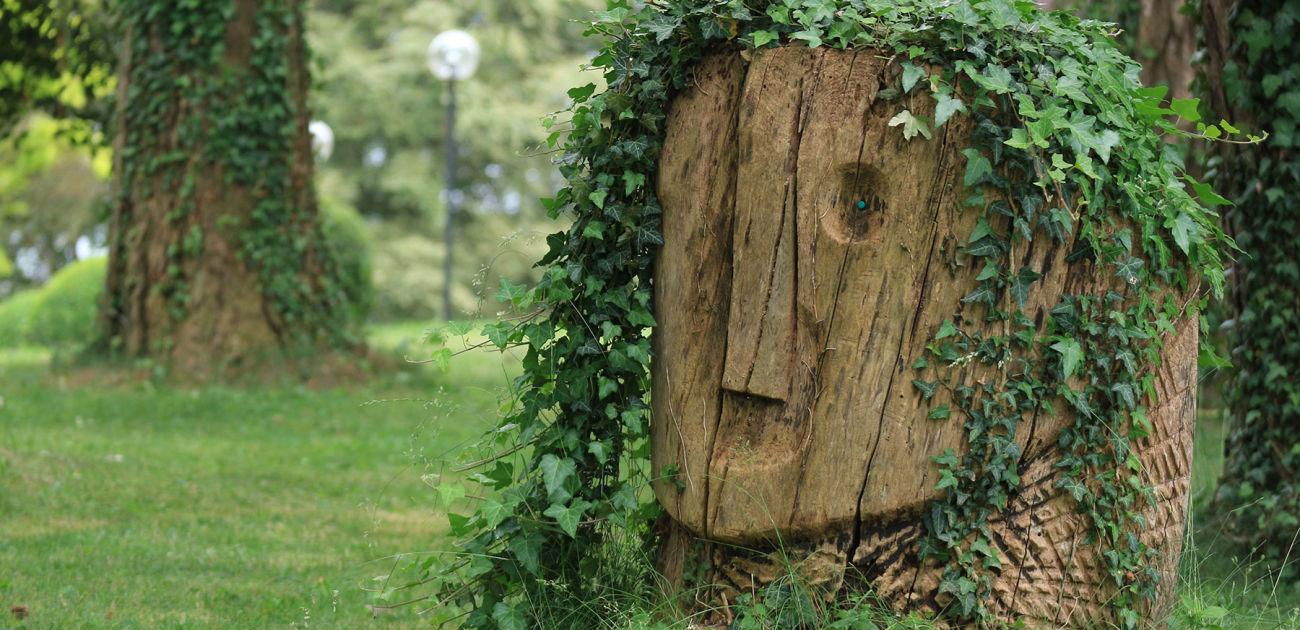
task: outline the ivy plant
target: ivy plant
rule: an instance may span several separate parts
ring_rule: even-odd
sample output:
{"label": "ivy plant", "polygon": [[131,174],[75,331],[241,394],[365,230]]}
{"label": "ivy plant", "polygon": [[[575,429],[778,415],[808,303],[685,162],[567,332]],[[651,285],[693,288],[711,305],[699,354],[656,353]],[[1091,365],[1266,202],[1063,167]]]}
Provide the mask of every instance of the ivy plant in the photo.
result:
{"label": "ivy plant", "polygon": [[[455,610],[467,627],[510,630],[541,626],[538,606],[560,589],[595,607],[602,601],[594,578],[603,544],[634,534],[654,544],[645,524],[659,513],[646,484],[653,251],[662,241],[656,170],[670,99],[691,86],[693,65],[710,48],[756,52],[780,46],[874,49],[902,66],[894,91],[928,93],[937,103],[933,120],[901,108],[890,123],[905,140],[922,143],[956,115],[975,122],[965,155],[965,208],[981,217],[964,248],[983,272],[916,364],[915,386],[927,400],[941,387],[954,389],[957,404],[928,412],[933,421],[963,422],[970,448],[935,454],[942,497],[927,510],[919,555],[942,563],[945,614],[962,621],[987,618],[991,570],[998,564],[987,523],[1019,488],[1017,426],[1033,412],[1072,413],[1078,420],[1063,432],[1060,484],[1088,520],[1091,543],[1100,545],[1116,595],[1108,602],[1124,627],[1136,627],[1142,600],[1153,595],[1157,576],[1136,533],[1144,526],[1141,503],[1153,498],[1132,443],[1150,432],[1146,406],[1164,338],[1224,285],[1223,262],[1229,247],[1213,207],[1227,202],[1186,175],[1181,158],[1161,135],[1219,136],[1236,131],[1224,122],[1184,135],[1174,119],[1200,120],[1195,99],[1163,106],[1164,90],[1140,86],[1137,65],[1118,51],[1109,25],[1041,11],[1030,1],[999,0],[659,0],[638,10],[625,0],[613,0],[592,18],[588,34],[606,41],[591,65],[605,81],[573,89],[571,108],[546,120],[567,186],[544,203],[552,217],[570,219],[570,227],[549,237],[543,279],[531,288],[502,281],[499,297],[518,312],[482,329],[490,346],[523,354],[523,369],[501,421],[462,458],[468,482],[439,485],[460,550],[450,561],[426,560],[409,588],[432,589],[418,599]],[[1087,259],[1117,279],[1113,291],[1063,296],[1040,328],[1023,309],[1040,272],[1014,263],[1012,249],[1035,238],[1074,244],[1070,260]],[[973,361],[996,367],[1000,378],[979,387],[950,387],[950,374]]]}

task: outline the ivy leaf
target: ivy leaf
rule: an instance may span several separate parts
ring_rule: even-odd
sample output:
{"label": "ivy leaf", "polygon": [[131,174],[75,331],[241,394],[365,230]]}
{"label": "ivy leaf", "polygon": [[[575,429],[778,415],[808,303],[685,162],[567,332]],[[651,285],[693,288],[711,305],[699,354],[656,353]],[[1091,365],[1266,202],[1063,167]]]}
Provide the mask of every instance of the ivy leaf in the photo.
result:
{"label": "ivy leaf", "polygon": [[1015,4],[1010,0],[994,0],[980,4],[980,9],[988,11],[987,17],[991,26],[996,29],[1002,29],[1008,26],[1014,26],[1021,23],[1021,15]]}
{"label": "ivy leaf", "polygon": [[494,607],[492,616],[500,630],[528,630],[526,617],[520,608],[512,606],[503,602],[497,602]]}
{"label": "ivy leaf", "polygon": [[[651,142],[647,136],[641,135],[625,141],[621,142],[617,145],[619,151],[634,159],[641,159],[650,148]],[[651,81],[648,81],[642,86],[649,91]]]}
{"label": "ivy leaf", "polygon": [[630,197],[634,193],[636,189],[644,185],[646,180],[646,175],[643,173],[639,173],[628,170],[624,170],[623,178],[625,185],[625,196]]}
{"label": "ivy leaf", "polygon": [[444,507],[449,508],[456,501],[462,499],[466,496],[466,490],[463,485],[457,484],[442,483],[437,486],[436,489],[442,501]]}
{"label": "ivy leaf", "polygon": [[542,458],[539,464],[548,494],[553,494],[558,490],[562,489],[565,481],[576,474],[575,462],[570,458],[560,459],[553,454],[547,453]]}
{"label": "ivy leaf", "polygon": [[1189,122],[1198,122],[1201,118],[1198,110],[1200,98],[1190,98],[1188,99],[1173,99],[1170,106],[1171,110],[1180,117]]}
{"label": "ivy leaf", "polygon": [[563,530],[571,537],[576,538],[577,528],[581,521],[583,514],[592,504],[582,499],[576,499],[567,507],[560,503],[554,503],[543,512],[544,515],[554,518]]}
{"label": "ivy leaf", "polygon": [[629,11],[625,8],[617,8],[605,11],[594,11],[593,14],[596,23],[620,24],[627,19]]}
{"label": "ivy leaf", "polygon": [[446,373],[450,367],[450,361],[453,353],[450,348],[442,348],[432,354],[430,359],[442,372]]}
{"label": "ivy leaf", "polygon": [[996,235],[985,217],[979,217],[977,220],[977,225],[968,241],[968,244],[972,244],[985,237],[996,236]]}
{"label": "ivy leaf", "polygon": [[676,20],[669,16],[661,13],[652,19],[640,23],[640,26],[644,28],[654,35],[657,43],[662,43],[672,37],[677,31],[681,24],[680,20]]}
{"label": "ivy leaf", "polygon": [[504,349],[510,340],[510,336],[513,331],[513,326],[508,322],[497,322],[499,323],[485,325],[482,334],[487,337],[498,349]]}
{"label": "ivy leaf", "polygon": [[1011,137],[1003,142],[1006,145],[1021,149],[1028,149],[1036,144],[1030,137],[1028,131],[1024,128],[1017,128],[1012,130]]}
{"label": "ivy leaf", "polygon": [[[838,9],[837,3],[832,0],[802,0],[804,14],[803,23],[811,25],[822,22],[826,20],[833,20]],[[792,4],[787,0],[786,4]]]}
{"label": "ivy leaf", "polygon": [[938,386],[938,381],[931,382],[927,382],[914,379],[911,383],[924,394],[924,400],[928,400],[934,396]]}
{"label": "ivy leaf", "polygon": [[1016,275],[1011,284],[1010,290],[1018,305],[1022,309],[1025,307],[1029,293],[1030,285],[1034,282],[1043,277],[1042,274],[1037,273],[1029,266],[1025,266]]}
{"label": "ivy leaf", "polygon": [[630,309],[627,314],[628,322],[636,326],[653,327],[657,325],[657,323],[646,307],[638,306]]}
{"label": "ivy leaf", "polygon": [[1122,399],[1130,409],[1136,406],[1135,394],[1131,385],[1125,382],[1117,383],[1112,386],[1112,391],[1120,395]]}
{"label": "ivy leaf", "polygon": [[606,463],[611,446],[610,442],[608,440],[604,441],[593,441],[588,444],[588,452],[593,455],[596,459],[602,465]]}
{"label": "ivy leaf", "polygon": [[1091,104],[1092,102],[1083,89],[1083,82],[1076,76],[1067,74],[1058,81],[1055,87],[1054,91],[1058,94],[1086,104]]}
{"label": "ivy leaf", "polygon": [[530,531],[526,534],[520,533],[512,538],[506,547],[511,553],[526,570],[535,575],[539,575],[541,549],[545,541],[545,537],[535,531]]}
{"label": "ivy leaf", "polygon": [[1009,93],[1014,79],[1008,70],[1003,66],[989,64],[983,73],[972,76],[976,83],[988,90],[1001,94]]}
{"label": "ivy leaf", "polygon": [[935,339],[943,339],[951,336],[955,336],[958,332],[957,327],[950,321],[945,320],[942,324],[938,333]]}
{"label": "ivy leaf", "polygon": [[968,160],[964,181],[965,187],[971,187],[980,182],[984,177],[993,173],[992,165],[989,159],[980,154],[979,150],[974,148],[962,149],[962,153]]}
{"label": "ivy leaf", "polygon": [[1185,254],[1189,254],[1191,245],[1195,241],[1199,241],[1200,237],[1196,223],[1187,213],[1183,212],[1177,216],[1166,221],[1166,227],[1170,229],[1176,244]]}
{"label": "ivy leaf", "polygon": [[731,36],[731,30],[723,23],[722,19],[714,17],[709,17],[700,21],[701,32],[705,40],[716,39],[729,39]]}
{"label": "ivy leaf", "polygon": [[501,501],[490,500],[483,503],[480,512],[486,523],[487,529],[494,529],[506,518],[510,515],[510,510]]}
{"label": "ivy leaf", "polygon": [[774,41],[779,41],[780,35],[774,31],[757,31],[753,33],[754,47],[760,48]]}
{"label": "ivy leaf", "polygon": [[584,238],[603,240],[603,236],[605,225],[603,222],[596,220],[591,220],[584,228],[582,234]]}
{"label": "ivy leaf", "polygon": [[[1198,183],[1194,182],[1192,186],[1198,197],[1202,202],[1210,206],[1228,205],[1232,205],[1232,202],[1214,192],[1210,184]],[[1270,197],[1270,202],[1275,201]]]}
{"label": "ivy leaf", "polygon": [[902,62],[901,65],[903,69],[902,77],[903,91],[905,93],[910,92],[919,80],[926,76],[926,71],[922,68],[915,66],[908,62]]}
{"label": "ivy leaf", "polygon": [[996,294],[986,281],[960,301],[967,303],[980,302],[990,305],[996,304]]}
{"label": "ivy leaf", "polygon": [[987,237],[982,239],[978,242],[968,247],[966,251],[968,255],[979,257],[994,257],[998,256],[1002,253],[1002,249],[998,240],[992,237]]}
{"label": "ivy leaf", "polygon": [[776,24],[791,25],[790,14],[790,8],[786,6],[782,6],[778,4],[772,4],[767,7],[767,14]]}
{"label": "ivy leaf", "polygon": [[602,376],[600,376],[598,380],[598,394],[599,398],[606,398],[612,393],[618,390],[619,384],[616,380]]}
{"label": "ivy leaf", "polygon": [[499,301],[506,304],[512,304],[521,299],[526,295],[527,291],[526,285],[516,285],[512,283],[505,277],[501,276],[499,280],[499,291],[493,296]]}
{"label": "ivy leaf", "polygon": [[1131,256],[1126,259],[1116,263],[1118,269],[1116,276],[1121,277],[1131,284],[1135,284],[1138,282],[1140,269],[1145,265],[1145,260]]}
{"label": "ivy leaf", "polygon": [[1081,345],[1079,341],[1074,339],[1067,339],[1056,343],[1051,348],[1061,354],[1062,358],[1062,365],[1065,379],[1070,378],[1073,374],[1082,358],[1083,354]]}
{"label": "ivy leaf", "polygon": [[820,32],[815,29],[810,29],[791,34],[792,38],[806,41],[809,48],[816,48],[822,45],[823,42],[820,36]]}
{"label": "ivy leaf", "polygon": [[944,404],[933,410],[927,415],[927,419],[948,419],[950,416],[949,404]]}
{"label": "ivy leaf", "polygon": [[914,116],[910,111],[905,109],[890,120],[888,124],[891,127],[902,125],[905,140],[910,140],[919,133],[927,139],[931,139],[931,133],[926,124],[927,118]]}
{"label": "ivy leaf", "polygon": [[966,107],[962,100],[942,93],[935,93],[931,95],[938,101],[935,114],[935,129],[941,126],[951,118],[956,112],[967,113]]}
{"label": "ivy leaf", "polygon": [[941,466],[954,469],[960,467],[960,459],[952,448],[947,448],[942,455],[931,456],[932,461]]}

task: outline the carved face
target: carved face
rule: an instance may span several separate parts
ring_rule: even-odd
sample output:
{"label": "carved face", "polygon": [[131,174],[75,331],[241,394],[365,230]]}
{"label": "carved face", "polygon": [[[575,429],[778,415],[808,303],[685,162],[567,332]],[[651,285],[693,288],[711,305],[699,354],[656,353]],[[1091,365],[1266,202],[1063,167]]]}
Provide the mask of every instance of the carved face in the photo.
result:
{"label": "carved face", "polygon": [[[915,547],[939,474],[930,456],[966,448],[966,433],[955,402],[943,387],[928,398],[912,381],[938,381],[933,368],[913,368],[942,324],[960,311],[980,272],[961,251],[982,213],[967,207],[962,178],[972,123],[964,116],[948,121],[931,140],[907,139],[888,122],[902,108],[930,117],[935,101],[922,91],[892,103],[876,97],[894,70],[874,54],[787,48],[758,54],[746,71],[739,57],[712,57],[699,70],[700,85],[675,103],[660,167],[665,243],[656,267],[653,475],[676,469],[677,482],[657,482],[654,490],[673,520],[692,535],[725,544],[712,546],[719,579],[740,590],[772,578],[772,567],[735,547],[794,549],[817,579],[838,585],[848,565],[856,566],[880,594],[904,606],[936,606],[937,570],[917,565]],[[1051,450],[1068,417],[1026,417],[1015,437],[1022,450],[1022,491],[990,525],[1000,532],[1006,580],[1034,574],[1054,596],[1068,590],[1083,612],[1105,597],[1097,569],[1072,568],[1044,551],[1069,544],[1081,528],[1058,490]],[[1161,371],[1175,397],[1151,414],[1165,424],[1153,448],[1175,463],[1159,468],[1175,506],[1186,495],[1191,413],[1186,401],[1195,372]],[[1089,267],[1064,261],[1066,250],[1045,237],[1012,256],[1046,275],[1034,288],[1026,312],[1050,308],[1063,293],[1093,290],[1113,281]],[[1008,592],[1007,609],[1055,622],[1057,610],[1038,609],[1042,596],[1015,605],[1014,584],[999,582]],[[999,378],[995,370],[971,364],[949,386],[975,385]],[[1174,365],[1194,365],[1195,333],[1180,335]],[[1153,536],[1165,537],[1183,517],[1177,509],[1154,517]],[[951,418],[929,419],[931,411],[946,403],[955,408]]]}

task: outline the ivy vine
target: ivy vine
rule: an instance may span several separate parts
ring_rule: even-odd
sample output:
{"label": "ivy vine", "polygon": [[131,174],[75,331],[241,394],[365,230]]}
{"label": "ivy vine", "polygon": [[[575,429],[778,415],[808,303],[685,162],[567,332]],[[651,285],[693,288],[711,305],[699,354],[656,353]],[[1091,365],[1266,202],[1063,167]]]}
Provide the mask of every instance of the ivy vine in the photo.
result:
{"label": "ivy vine", "polygon": [[[692,84],[692,66],[711,46],[745,50],[792,46],[875,49],[903,69],[891,94],[928,93],[937,101],[933,120],[903,109],[889,122],[906,140],[919,142],[957,115],[972,116],[975,130],[966,151],[966,207],[981,216],[964,249],[981,268],[978,283],[917,362],[915,386],[928,399],[949,383],[952,370],[976,361],[997,368],[999,379],[979,387],[952,387],[958,408],[935,408],[931,419],[964,422],[970,449],[936,454],[943,497],[927,511],[920,558],[942,562],[946,614],[958,619],[986,619],[990,568],[998,564],[987,523],[1019,488],[1017,426],[1028,413],[1056,413],[1052,401],[1065,401],[1079,420],[1062,433],[1061,484],[1090,522],[1090,541],[1101,546],[1117,595],[1109,600],[1124,628],[1136,627],[1142,599],[1152,596],[1158,578],[1136,533],[1144,526],[1139,502],[1153,499],[1132,444],[1151,430],[1143,402],[1151,389],[1163,337],[1204,302],[1199,286],[1221,293],[1226,240],[1213,207],[1227,202],[1187,176],[1180,157],[1161,135],[1183,135],[1170,119],[1200,120],[1194,99],[1163,106],[1164,88],[1141,88],[1137,65],[1118,51],[1106,24],[1040,12],[1031,1],[995,0],[659,0],[637,11],[626,0],[611,0],[587,31],[607,43],[590,65],[604,73],[604,90],[593,84],[571,90],[572,108],[546,121],[567,187],[543,202],[552,217],[569,216],[571,227],[550,237],[543,279],[531,288],[502,281],[499,297],[519,313],[483,328],[491,346],[523,352],[523,373],[514,382],[512,402],[493,431],[462,457],[475,491],[453,481],[438,486],[461,547],[453,562],[424,561],[416,580],[399,588],[433,587],[422,599],[459,611],[468,627],[509,630],[541,626],[536,605],[562,585],[577,597],[598,592],[593,565],[603,544],[631,532],[654,544],[645,526],[660,510],[643,489],[647,475],[652,253],[660,241],[661,207],[653,191],[670,98]],[[1088,259],[1116,276],[1116,288],[1101,295],[1064,295],[1041,328],[1022,310],[1039,272],[1012,264],[1011,249],[1037,237],[1076,245],[1070,259]],[[1203,126],[1197,137],[1217,137],[1237,130],[1224,123]]]}

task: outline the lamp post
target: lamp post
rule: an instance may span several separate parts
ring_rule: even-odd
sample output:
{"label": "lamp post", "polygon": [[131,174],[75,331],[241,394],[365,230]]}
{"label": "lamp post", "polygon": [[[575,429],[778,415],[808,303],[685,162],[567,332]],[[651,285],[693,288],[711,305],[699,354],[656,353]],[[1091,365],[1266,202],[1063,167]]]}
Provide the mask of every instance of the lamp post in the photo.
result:
{"label": "lamp post", "polygon": [[309,131],[311,138],[311,146],[313,154],[319,164],[327,161],[332,154],[335,142],[335,137],[331,127],[323,121],[315,120],[309,123]]}
{"label": "lamp post", "polygon": [[456,187],[456,169],[457,147],[455,139],[456,94],[455,90],[456,82],[470,78],[477,69],[480,55],[480,46],[470,34],[459,30],[452,30],[441,33],[433,39],[428,50],[428,67],[435,77],[448,83],[448,108],[446,120],[447,162],[447,176],[445,186],[447,213],[444,234],[444,278],[443,297],[445,317],[450,322],[454,317],[451,296],[451,287],[453,279],[454,220],[458,210],[459,200]]}

